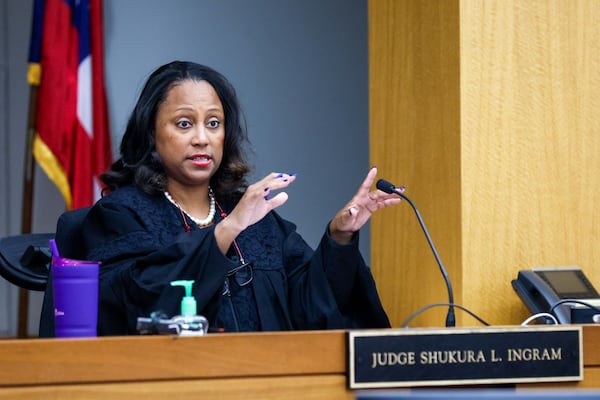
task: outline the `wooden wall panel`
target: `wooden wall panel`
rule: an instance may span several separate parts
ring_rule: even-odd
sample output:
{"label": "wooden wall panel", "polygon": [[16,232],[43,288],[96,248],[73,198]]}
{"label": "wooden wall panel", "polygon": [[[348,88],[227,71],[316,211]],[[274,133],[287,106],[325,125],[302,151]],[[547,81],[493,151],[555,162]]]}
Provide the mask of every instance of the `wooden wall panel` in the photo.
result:
{"label": "wooden wall panel", "polygon": [[598,122],[600,83],[600,3],[596,1],[485,1],[463,0],[461,4],[461,72],[463,253],[463,303],[477,306],[478,310],[496,324],[519,323],[530,313],[521,304],[509,283],[519,270],[539,266],[579,265],[600,288],[599,214],[595,205],[600,199],[600,127]]}
{"label": "wooden wall panel", "polygon": [[[377,0],[369,2],[370,122],[370,150],[371,164],[378,166],[379,176],[407,187],[406,193],[418,207],[443,262],[454,280],[460,282],[460,207],[460,142],[458,1],[416,1]],[[395,326],[399,326],[410,313],[432,302],[448,302],[447,292],[438,267],[416,218],[408,203],[391,209],[387,209],[375,215],[372,224],[372,266],[385,305]],[[424,318],[427,326],[443,326],[445,310],[432,310],[414,321],[418,323]],[[460,292],[456,292],[456,300],[460,300]]]}
{"label": "wooden wall panel", "polygon": [[[595,205],[600,195],[600,101],[600,2],[589,0],[556,1],[546,0],[459,0],[453,1],[369,0],[371,162],[379,167],[381,176],[408,186],[407,193],[419,208],[454,283],[455,300],[494,325],[519,324],[529,315],[510,285],[519,270],[536,266],[579,265],[600,288],[600,266],[596,265],[600,235],[599,214]],[[408,204],[377,214],[372,223],[372,267],[384,301],[395,326],[399,326],[410,313],[427,304],[445,300],[445,290],[440,273]],[[419,326],[440,326],[445,310],[425,314],[413,322]],[[477,325],[476,321],[459,312],[459,325]]]}

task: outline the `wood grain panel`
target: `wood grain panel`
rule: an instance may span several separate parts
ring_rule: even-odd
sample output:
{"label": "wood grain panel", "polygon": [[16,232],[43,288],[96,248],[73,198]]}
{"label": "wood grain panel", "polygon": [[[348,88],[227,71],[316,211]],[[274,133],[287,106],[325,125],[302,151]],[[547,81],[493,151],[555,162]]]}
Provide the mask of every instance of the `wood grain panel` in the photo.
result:
{"label": "wood grain panel", "polygon": [[461,33],[462,195],[463,277],[463,300],[465,304],[476,305],[479,312],[496,324],[516,324],[529,315],[509,284],[519,270],[540,266],[579,265],[594,282],[600,282],[599,214],[595,205],[600,198],[600,126],[598,122],[600,82],[600,3],[596,1],[484,1],[462,0],[461,5]]}
{"label": "wood grain panel", "polygon": [[[369,0],[369,28],[371,163],[379,166],[381,176],[408,186],[407,193],[419,208],[454,284],[455,300],[493,325],[520,324],[529,314],[510,284],[519,270],[540,266],[579,265],[599,288],[600,216],[596,206],[600,196],[600,99],[600,2],[593,0],[488,0],[425,1],[415,0]],[[446,300],[443,281],[411,210],[405,205],[376,214],[372,226],[372,266],[382,297],[395,327],[420,306]],[[440,326],[443,322],[443,309],[414,320],[415,326]],[[458,325],[476,326],[478,322],[459,312]]]}
{"label": "wood grain panel", "polygon": [[[460,266],[461,237],[460,232],[460,158],[458,1],[370,0],[369,6],[370,118],[370,150],[371,164],[378,166],[380,176],[406,187],[406,193],[418,207],[442,260],[456,284],[454,300],[461,302],[460,284],[462,272]],[[406,203],[392,209],[386,209],[375,215],[372,222],[372,267],[384,302],[394,326],[400,326],[410,313],[430,303],[448,301],[446,288],[437,264],[412,209]],[[445,310],[434,309],[413,320],[413,326],[444,326]]]}
{"label": "wood grain panel", "polygon": [[153,380],[197,378],[291,375],[341,373],[345,372],[345,333],[341,331],[309,331],[303,332],[229,334],[210,335],[199,338],[159,336],[145,337],[105,337],[90,339],[54,339],[8,340],[0,341],[0,364],[11,368],[0,368],[0,386],[28,384],[91,382],[134,380]]}
{"label": "wood grain panel", "polygon": [[47,385],[41,386],[0,389],[0,399],[21,400],[33,400],[37,399],[52,400],[95,400],[116,399],[139,400],[161,400],[166,399],[173,400],[204,399],[237,400],[241,399],[258,400],[284,399],[289,400],[336,399],[354,399],[354,394],[345,388],[345,379],[344,375],[322,376],[309,376],[305,376],[274,378],[275,377],[198,380],[177,380],[161,382],[116,383],[106,384],[68,385]]}
{"label": "wood grain panel", "polygon": [[[231,399],[351,399],[355,393],[347,388],[346,343],[346,331],[321,331],[317,332],[286,332],[210,335],[202,337],[181,338],[162,336],[89,338],[85,339],[56,339],[0,340],[0,399],[111,399],[208,398]],[[600,338],[600,325],[584,325],[583,329],[584,381],[558,384],[565,387],[600,387],[600,353],[596,351]],[[535,387],[537,384],[523,384],[519,387]],[[552,387],[553,383],[544,383],[539,386]]]}
{"label": "wood grain panel", "polygon": [[[181,338],[164,336],[144,337],[113,337],[82,339],[54,339],[6,340],[0,341],[0,399],[140,399],[218,398],[223,399],[351,399],[355,393],[347,388],[346,343],[346,331],[323,331],[319,332],[285,332],[212,335],[201,337]],[[584,381],[555,384],[564,387],[600,387],[600,325],[584,325],[583,329]],[[519,387],[552,387],[556,385],[548,382],[541,384],[520,384]]]}

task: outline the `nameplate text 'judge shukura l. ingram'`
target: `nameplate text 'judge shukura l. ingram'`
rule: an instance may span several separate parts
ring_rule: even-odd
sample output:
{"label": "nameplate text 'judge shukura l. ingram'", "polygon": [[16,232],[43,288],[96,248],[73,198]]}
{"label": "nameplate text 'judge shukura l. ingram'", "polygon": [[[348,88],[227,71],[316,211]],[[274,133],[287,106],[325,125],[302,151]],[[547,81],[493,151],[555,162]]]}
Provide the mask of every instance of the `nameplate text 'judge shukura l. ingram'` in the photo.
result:
{"label": "nameplate text 'judge shukura l. ingram'", "polygon": [[538,382],[578,381],[583,379],[582,333],[581,326],[555,326],[460,329],[404,329],[353,331],[348,332],[348,385],[352,389],[420,386]]}

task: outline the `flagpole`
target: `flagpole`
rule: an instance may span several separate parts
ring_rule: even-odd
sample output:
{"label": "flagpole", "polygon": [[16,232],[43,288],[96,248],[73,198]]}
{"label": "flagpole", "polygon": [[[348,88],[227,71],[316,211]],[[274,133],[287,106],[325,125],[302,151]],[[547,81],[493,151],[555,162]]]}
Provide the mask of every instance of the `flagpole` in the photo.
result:
{"label": "flagpole", "polygon": [[[67,8],[60,2],[34,0],[34,8],[29,59],[28,81],[30,85],[30,91],[23,180],[22,219],[21,234],[31,234],[32,228],[35,168],[38,164],[59,189],[69,209],[76,208],[93,204],[95,191],[92,183],[93,177],[107,168],[112,161],[103,78],[102,0],[84,0],[69,3]],[[73,90],[74,86],[69,85],[64,73],[67,70],[79,71],[80,65],[73,65],[72,49],[68,44],[79,39],[79,32],[91,31],[81,36],[90,39],[89,45],[82,46],[77,50],[84,51],[92,58],[91,72],[96,78],[86,77],[91,84],[92,93],[80,97]],[[20,288],[18,311],[18,337],[28,337],[29,292]],[[83,124],[77,123],[80,115],[74,116],[69,113],[63,113],[71,120],[61,121],[54,117],[56,113],[61,113],[66,108],[73,111],[80,105],[91,111],[92,119]],[[56,145],[62,142],[55,137],[66,134],[59,127],[64,122],[73,127],[69,135],[76,135],[83,140],[67,140],[67,146]],[[88,179],[73,175],[73,164],[93,174]],[[47,157],[34,158],[34,143],[45,146],[43,152]],[[42,57],[44,61],[44,73],[47,77],[44,87],[40,87]],[[92,132],[86,132],[84,127],[92,127]],[[78,18],[72,18],[76,12]],[[86,146],[79,149],[74,146]]]}
{"label": "flagpole", "polygon": [[[37,104],[38,85],[30,85],[29,107],[28,112],[28,119],[26,135],[23,181],[21,228],[21,234],[30,234],[32,230],[33,198],[33,192],[35,173],[35,164],[33,154],[33,143],[35,135],[35,124]],[[22,338],[28,337],[29,296],[29,291],[24,288],[19,288],[18,305],[18,314],[17,337]]]}

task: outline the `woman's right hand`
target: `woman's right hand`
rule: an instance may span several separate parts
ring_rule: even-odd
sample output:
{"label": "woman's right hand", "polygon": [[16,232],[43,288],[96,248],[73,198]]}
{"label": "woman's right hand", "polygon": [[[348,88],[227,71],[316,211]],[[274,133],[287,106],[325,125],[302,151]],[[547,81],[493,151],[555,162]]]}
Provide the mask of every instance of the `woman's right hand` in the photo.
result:
{"label": "woman's right hand", "polygon": [[279,192],[273,196],[270,194],[289,186],[296,178],[295,174],[275,173],[271,173],[259,181],[249,186],[236,206],[228,216],[215,227],[215,234],[220,250],[226,253],[234,239],[244,230],[249,226],[259,221],[263,218],[272,210],[282,205],[287,201],[288,197],[287,192]]}

